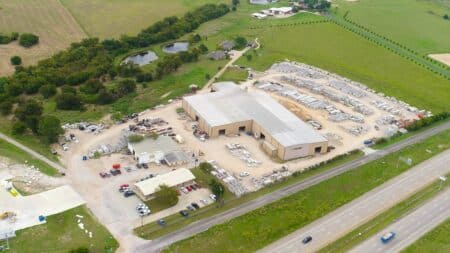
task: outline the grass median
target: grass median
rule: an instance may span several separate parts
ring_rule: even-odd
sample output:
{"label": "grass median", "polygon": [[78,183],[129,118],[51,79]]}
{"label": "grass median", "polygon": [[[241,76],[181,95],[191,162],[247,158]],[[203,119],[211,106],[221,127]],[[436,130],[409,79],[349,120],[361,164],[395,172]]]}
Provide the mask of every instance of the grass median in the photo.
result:
{"label": "grass median", "polygon": [[[325,171],[350,161],[358,158],[362,156],[362,152],[357,151],[335,159],[326,164],[288,178],[284,181],[266,187],[256,192],[245,195],[240,198],[237,198],[227,191],[224,196],[224,203],[221,205],[210,205],[190,214],[189,218],[183,218],[178,213],[164,218],[168,224],[164,227],[161,227],[154,222],[135,229],[135,233],[139,236],[145,239],[153,239],[170,233],[188,225],[196,221],[215,215],[252,200],[281,188],[306,179],[314,175]],[[201,182],[208,182],[211,177],[213,176],[204,174],[199,171],[193,170],[198,182],[203,185],[205,184]]]}
{"label": "grass median", "polygon": [[[357,228],[341,238],[322,249],[319,252],[323,253],[330,252],[336,253],[341,252],[347,252],[352,248],[377,233],[384,228],[399,219],[413,211],[427,201],[434,197],[444,189],[450,186],[450,182],[448,180],[440,189],[441,181],[437,180],[410,197],[396,205],[390,209],[382,213],[373,219]],[[432,252],[430,251],[421,251],[424,252]]]}
{"label": "grass median", "polygon": [[[258,209],[219,225],[213,227],[206,231],[172,245],[165,252],[253,252],[287,235],[338,208],[407,170],[413,166],[449,148],[450,138],[450,129],[414,145],[410,146],[398,152],[392,153],[379,160],[374,161],[362,166],[358,169],[350,171]],[[412,164],[408,165],[399,161],[400,156],[412,158]]]}
{"label": "grass median", "polygon": [[[10,250],[5,252],[12,253],[42,252],[51,253],[55,253],[68,252],[75,249],[82,248],[87,248],[91,252],[98,252],[113,253],[118,247],[118,243],[112,236],[104,226],[99,223],[85,206],[81,206],[47,217],[47,223],[20,230],[16,232],[16,237],[9,239]],[[86,229],[93,234],[91,239],[77,224],[78,219],[76,215],[82,215],[81,221]],[[0,243],[5,243],[2,240]]]}

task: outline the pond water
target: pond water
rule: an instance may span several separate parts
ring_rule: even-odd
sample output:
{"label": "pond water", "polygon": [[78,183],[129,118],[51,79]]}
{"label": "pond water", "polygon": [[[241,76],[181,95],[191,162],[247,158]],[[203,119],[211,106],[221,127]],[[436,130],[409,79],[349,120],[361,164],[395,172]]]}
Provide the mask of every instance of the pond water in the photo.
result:
{"label": "pond water", "polygon": [[277,0],[250,0],[250,3],[253,4],[258,4],[262,5],[269,4],[277,2]]}
{"label": "pond water", "polygon": [[123,63],[127,63],[131,62],[140,66],[142,66],[150,63],[158,59],[158,56],[152,51],[146,51],[148,52],[143,52],[138,54],[127,57],[123,62]]}
{"label": "pond water", "polygon": [[183,52],[188,51],[189,46],[189,42],[177,42],[170,44],[166,45],[163,49],[164,52],[172,54],[180,52]]}

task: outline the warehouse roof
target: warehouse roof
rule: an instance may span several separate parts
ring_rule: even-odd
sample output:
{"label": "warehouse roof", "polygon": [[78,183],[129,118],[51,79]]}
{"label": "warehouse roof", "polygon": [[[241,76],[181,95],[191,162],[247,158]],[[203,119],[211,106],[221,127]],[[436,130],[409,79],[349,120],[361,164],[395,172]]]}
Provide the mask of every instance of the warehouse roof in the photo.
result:
{"label": "warehouse roof", "polygon": [[319,134],[309,125],[301,120],[267,94],[261,91],[253,91],[249,92],[240,88],[232,82],[221,82],[213,85],[213,88],[216,92],[185,97],[184,99],[193,109],[199,117],[203,118],[210,127],[218,126],[251,120],[255,122],[259,125],[283,146],[287,147],[301,144],[322,142],[327,141],[323,136]]}
{"label": "warehouse roof", "polygon": [[156,192],[161,185],[166,185],[169,187],[173,187],[181,184],[196,179],[189,169],[181,168],[162,175],[159,175],[155,177],[136,183],[135,186],[144,196],[150,195]]}

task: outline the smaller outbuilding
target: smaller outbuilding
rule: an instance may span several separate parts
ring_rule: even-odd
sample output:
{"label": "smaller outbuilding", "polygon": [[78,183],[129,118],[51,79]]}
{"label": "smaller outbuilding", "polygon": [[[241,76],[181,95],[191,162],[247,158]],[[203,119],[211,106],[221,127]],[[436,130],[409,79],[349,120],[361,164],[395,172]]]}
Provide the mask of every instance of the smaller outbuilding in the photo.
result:
{"label": "smaller outbuilding", "polygon": [[154,194],[158,191],[160,186],[163,185],[174,188],[188,185],[194,183],[195,177],[189,169],[181,168],[162,175],[157,176],[134,184],[134,191],[138,197],[142,199],[143,201],[147,201],[154,198]]}
{"label": "smaller outbuilding", "polygon": [[232,50],[235,46],[235,43],[234,42],[229,40],[224,40],[226,41],[222,41],[220,44],[220,46],[223,50],[228,51]]}
{"label": "smaller outbuilding", "polygon": [[208,54],[208,58],[209,58],[213,60],[218,60],[225,59],[227,55],[225,51],[219,50],[215,51],[214,51]]}
{"label": "smaller outbuilding", "polygon": [[153,162],[159,164],[163,159],[164,161],[164,156],[168,153],[178,150],[177,143],[173,141],[171,137],[165,136],[159,136],[155,139],[151,138],[145,138],[139,142],[128,142],[128,150],[133,154],[136,161],[140,164],[147,164]]}

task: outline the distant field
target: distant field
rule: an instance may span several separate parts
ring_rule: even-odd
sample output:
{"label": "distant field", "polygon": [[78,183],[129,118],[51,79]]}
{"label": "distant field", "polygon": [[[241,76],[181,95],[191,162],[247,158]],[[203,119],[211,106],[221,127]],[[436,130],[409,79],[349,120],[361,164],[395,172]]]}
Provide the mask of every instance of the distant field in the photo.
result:
{"label": "distant field", "polygon": [[355,2],[351,2],[344,0],[338,0],[338,14],[343,15],[348,11],[348,18],[364,26],[381,35],[385,36],[406,46],[424,55],[432,53],[450,53],[450,24],[450,20],[444,20],[442,15],[446,14],[450,15],[450,0],[379,0],[375,1],[371,0],[360,0]]}
{"label": "distant field", "polygon": [[26,32],[34,33],[40,37],[40,44],[29,49],[24,48],[15,43],[11,43],[7,45],[0,45],[0,75],[8,74],[12,73],[14,69],[10,63],[10,57],[14,55],[19,55],[23,59],[23,64],[28,65],[36,63],[37,61],[45,58],[69,46],[71,42],[78,41],[87,36],[78,24],[61,4],[58,0],[22,0],[18,1],[6,0],[0,0],[0,32],[4,33],[17,32],[21,33]]}
{"label": "distant field", "polygon": [[90,36],[104,38],[118,37],[123,34],[134,35],[142,29],[168,16],[177,15],[181,15],[194,8],[207,3],[218,3],[222,2],[227,3],[231,1],[219,0],[171,0],[167,1],[155,0],[91,0],[60,0],[69,10],[76,19]]}

